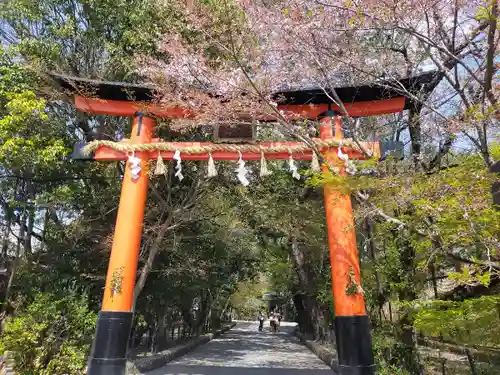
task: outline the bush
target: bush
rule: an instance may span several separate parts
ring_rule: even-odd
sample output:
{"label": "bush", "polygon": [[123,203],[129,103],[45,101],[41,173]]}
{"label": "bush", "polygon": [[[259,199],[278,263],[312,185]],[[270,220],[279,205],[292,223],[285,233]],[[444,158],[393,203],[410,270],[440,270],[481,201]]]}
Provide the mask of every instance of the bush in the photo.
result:
{"label": "bush", "polygon": [[92,336],[95,328],[96,314],[88,310],[86,299],[82,297],[69,296],[59,299],[47,294],[38,294],[33,302],[22,312],[7,320],[0,342],[0,352],[10,351],[14,353],[15,369],[20,375],[82,375],[86,364],[86,357],[90,348]]}
{"label": "bush", "polygon": [[398,343],[396,343],[392,337],[387,336],[382,332],[375,331],[373,337],[373,350],[375,358],[375,362],[377,365],[377,375],[410,375],[410,372],[401,368],[397,358],[399,353]]}

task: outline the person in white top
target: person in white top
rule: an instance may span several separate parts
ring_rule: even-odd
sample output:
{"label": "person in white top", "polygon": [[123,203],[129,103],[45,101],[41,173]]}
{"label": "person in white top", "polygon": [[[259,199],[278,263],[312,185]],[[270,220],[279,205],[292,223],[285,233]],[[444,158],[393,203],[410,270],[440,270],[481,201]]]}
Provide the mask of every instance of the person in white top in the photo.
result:
{"label": "person in white top", "polygon": [[259,313],[258,319],[259,321],[259,326],[258,330],[261,331],[263,330],[264,321],[265,319],[264,315],[261,310]]}

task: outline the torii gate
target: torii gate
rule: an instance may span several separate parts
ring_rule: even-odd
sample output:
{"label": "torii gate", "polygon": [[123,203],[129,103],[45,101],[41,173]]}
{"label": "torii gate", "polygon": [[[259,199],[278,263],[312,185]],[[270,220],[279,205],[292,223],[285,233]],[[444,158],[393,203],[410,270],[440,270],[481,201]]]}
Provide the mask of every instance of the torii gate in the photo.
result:
{"label": "torii gate", "polygon": [[[142,172],[132,171],[129,158],[123,181],[103,300],[97,323],[96,332],[88,365],[88,375],[124,375],[126,366],[127,344],[133,317],[133,294],[136,276],[148,182],[147,162],[160,156],[170,161],[180,155],[183,160],[258,160],[264,156],[268,159],[280,159],[313,160],[313,151],[300,142],[263,142],[256,145],[248,145],[241,153],[227,145],[204,142],[163,142],[153,137],[155,120],[152,116],[160,118],[183,118],[193,116],[192,110],[178,107],[167,107],[153,103],[153,91],[149,86],[97,81],[52,74],[61,86],[73,92],[75,109],[94,114],[133,117],[131,137],[123,148],[124,143],[97,143],[93,154],[89,157],[81,155],[82,144],[75,147],[76,158],[103,161],[128,160],[128,150],[133,149],[142,167]],[[375,366],[372,349],[369,317],[366,313],[363,294],[356,290],[348,292],[352,285],[361,285],[359,263],[350,196],[339,192],[326,184],[324,190],[325,206],[336,321],[336,334],[339,370],[342,375],[375,375]],[[338,148],[352,159],[365,159],[364,154],[347,142],[342,143],[341,110],[321,89],[278,93],[284,100],[277,108],[285,113],[320,121],[320,139],[313,139],[331,166],[339,166],[340,174],[346,174],[338,154]],[[336,88],[336,91],[351,116],[356,117],[395,113],[409,108],[413,103],[398,91],[379,83],[378,85]],[[414,94],[433,79],[433,72],[398,81],[399,86]],[[386,143],[364,142],[364,146],[378,156],[383,155],[389,150]],[[79,87],[90,86],[94,89],[94,97],[81,97]],[[323,165],[324,173],[329,169]]]}

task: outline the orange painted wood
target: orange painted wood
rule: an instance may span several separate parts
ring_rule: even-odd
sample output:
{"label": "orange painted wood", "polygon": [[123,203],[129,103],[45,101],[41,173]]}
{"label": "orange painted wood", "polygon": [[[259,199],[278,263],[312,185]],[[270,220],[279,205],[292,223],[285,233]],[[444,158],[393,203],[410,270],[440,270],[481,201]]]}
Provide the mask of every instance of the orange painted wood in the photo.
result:
{"label": "orange painted wood", "polygon": [[[108,270],[102,306],[102,311],[113,311],[128,312],[132,311],[133,297],[142,231],[144,212],[147,198],[148,176],[148,163],[139,151],[135,155],[143,160],[141,164],[142,169],[137,180],[132,180],[131,172],[127,162],[122,188]],[[147,117],[143,117],[140,134],[138,136],[138,127],[139,117],[134,117],[133,122],[131,142],[136,143],[151,143],[155,121]]]}
{"label": "orange painted wood", "polygon": [[195,113],[189,109],[158,104],[142,102],[129,102],[123,101],[107,100],[96,98],[87,98],[79,95],[75,95],[75,108],[87,113],[129,117],[134,115],[138,112],[142,112],[143,114],[157,117],[170,118],[191,118],[195,117]]}
{"label": "orange painted wood", "polygon": [[[387,99],[381,100],[346,103],[343,104],[350,116],[359,117],[388,114],[400,112],[404,109],[406,101],[405,97],[400,97],[396,98]],[[344,115],[343,111],[338,105],[334,104],[329,105],[327,104],[313,104],[309,105],[278,105],[278,109],[284,112],[285,117],[291,118],[295,117],[312,119],[316,119],[322,114],[330,109],[340,114]],[[272,119],[272,115],[270,118],[268,120]]]}
{"label": "orange painted wood", "polygon": [[[346,289],[349,284],[351,270],[352,270],[356,284],[361,286],[360,270],[350,195],[341,193],[335,186],[326,184],[324,188],[325,209],[327,226],[328,241],[330,252],[330,256],[335,313],[338,316],[349,316],[366,315],[363,295],[358,293],[347,295]],[[337,155],[337,150],[331,149],[325,152],[325,158],[330,165],[340,167],[341,173],[345,173],[342,162]],[[328,117],[321,120],[320,132],[322,139],[332,138],[332,120]],[[336,129],[340,126],[340,118],[336,117],[335,122]],[[323,172],[328,174],[328,168],[323,165]],[[336,137],[341,137],[341,133],[337,133]]]}
{"label": "orange painted wood", "polygon": [[[174,107],[160,104],[141,102],[130,102],[110,100],[105,100],[97,98],[87,98],[79,95],[75,95],[75,107],[80,110],[87,113],[111,115],[116,116],[132,116],[138,112],[164,118],[192,118],[196,117],[196,112],[188,108]],[[347,103],[343,103],[350,116],[359,117],[365,116],[380,115],[400,112],[404,109],[406,100],[404,96],[398,98],[370,101]],[[289,119],[300,118],[316,119],[320,115],[329,109],[329,104],[312,104],[310,105],[278,105],[278,110],[283,111],[285,117]],[[272,115],[268,116],[261,116],[257,119],[269,121],[275,120],[277,116]],[[338,105],[332,104],[331,109],[343,114],[343,112]]]}

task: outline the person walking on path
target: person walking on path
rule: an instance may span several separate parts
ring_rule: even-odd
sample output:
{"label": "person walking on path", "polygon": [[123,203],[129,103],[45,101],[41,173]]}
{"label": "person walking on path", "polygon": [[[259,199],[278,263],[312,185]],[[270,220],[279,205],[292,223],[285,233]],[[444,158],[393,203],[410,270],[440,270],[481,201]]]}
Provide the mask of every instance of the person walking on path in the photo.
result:
{"label": "person walking on path", "polygon": [[276,323],[276,330],[279,331],[280,327],[280,325],[282,318],[281,314],[277,309],[275,313]]}
{"label": "person walking on path", "polygon": [[265,320],[264,315],[261,310],[259,313],[258,319],[259,321],[259,326],[258,330],[261,331],[263,331],[264,321]]}
{"label": "person walking on path", "polygon": [[271,312],[270,317],[270,323],[271,331],[273,332],[277,332],[277,318],[275,313],[273,312]]}

